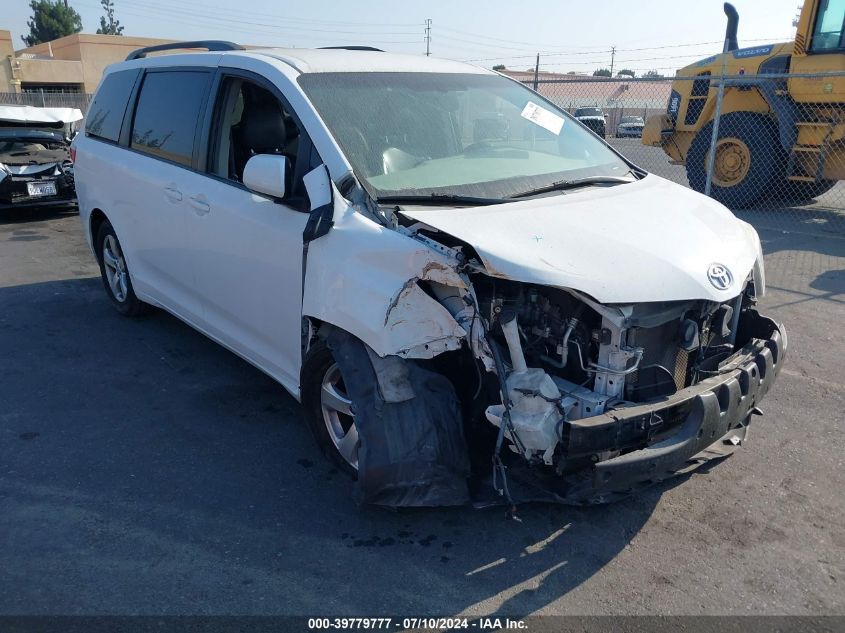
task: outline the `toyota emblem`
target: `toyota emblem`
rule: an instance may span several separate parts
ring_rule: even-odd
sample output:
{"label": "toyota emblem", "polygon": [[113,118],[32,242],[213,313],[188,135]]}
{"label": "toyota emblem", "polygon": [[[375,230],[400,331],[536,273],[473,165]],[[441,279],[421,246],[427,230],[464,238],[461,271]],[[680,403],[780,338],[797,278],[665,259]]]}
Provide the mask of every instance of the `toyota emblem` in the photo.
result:
{"label": "toyota emblem", "polygon": [[709,280],[713,286],[719,290],[727,290],[732,285],[733,279],[731,272],[725,265],[717,263],[709,265],[708,274]]}

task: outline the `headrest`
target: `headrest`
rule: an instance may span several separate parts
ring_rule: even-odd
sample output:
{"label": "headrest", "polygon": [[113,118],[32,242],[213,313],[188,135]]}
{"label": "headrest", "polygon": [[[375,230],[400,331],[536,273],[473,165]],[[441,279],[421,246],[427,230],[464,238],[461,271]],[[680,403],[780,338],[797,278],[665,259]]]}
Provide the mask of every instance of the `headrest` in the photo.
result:
{"label": "headrest", "polygon": [[266,153],[281,153],[287,143],[287,128],[284,115],[279,104],[275,101],[261,100],[250,105],[244,112],[240,126],[241,139],[245,147],[257,154]]}

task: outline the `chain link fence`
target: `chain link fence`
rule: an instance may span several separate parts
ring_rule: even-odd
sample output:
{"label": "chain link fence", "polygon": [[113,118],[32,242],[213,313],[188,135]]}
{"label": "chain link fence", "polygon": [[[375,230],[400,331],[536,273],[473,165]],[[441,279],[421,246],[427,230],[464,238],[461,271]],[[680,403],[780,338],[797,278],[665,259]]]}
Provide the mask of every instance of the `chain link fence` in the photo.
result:
{"label": "chain link fence", "polygon": [[26,105],[40,107],[68,107],[80,109],[83,113],[87,111],[92,95],[79,92],[52,92],[44,90],[15,93],[11,92],[0,93],[0,105]]}
{"label": "chain link fence", "polygon": [[845,84],[845,74],[801,75],[743,75],[719,77],[704,73],[695,77],[653,78],[578,78],[524,80],[545,97],[570,112],[638,166],[650,172],[714,197],[742,218],[774,229],[831,233],[845,236],[845,103],[832,103],[835,85]]}

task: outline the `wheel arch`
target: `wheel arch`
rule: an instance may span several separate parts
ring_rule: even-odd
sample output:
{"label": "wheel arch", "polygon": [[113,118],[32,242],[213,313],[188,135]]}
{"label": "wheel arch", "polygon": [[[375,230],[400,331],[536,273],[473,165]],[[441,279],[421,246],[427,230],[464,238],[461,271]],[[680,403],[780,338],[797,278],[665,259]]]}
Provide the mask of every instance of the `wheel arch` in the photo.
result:
{"label": "wheel arch", "polygon": [[100,255],[96,247],[96,241],[99,230],[103,223],[109,221],[109,220],[105,213],[99,208],[95,208],[91,211],[88,223],[89,237],[89,242],[96,257],[99,262]]}

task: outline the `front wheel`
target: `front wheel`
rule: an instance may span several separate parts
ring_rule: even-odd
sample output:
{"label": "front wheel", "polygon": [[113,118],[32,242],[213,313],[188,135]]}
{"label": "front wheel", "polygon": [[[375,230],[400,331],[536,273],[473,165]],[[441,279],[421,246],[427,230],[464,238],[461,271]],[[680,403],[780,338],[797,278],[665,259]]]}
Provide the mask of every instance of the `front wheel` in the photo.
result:
{"label": "front wheel", "polygon": [[307,422],[322,451],[344,472],[353,477],[357,476],[359,439],[352,402],[348,394],[342,373],[329,348],[322,340],[318,340],[310,348],[304,361],[301,373],[301,396]]}
{"label": "front wheel", "polygon": [[[711,196],[728,207],[739,209],[750,207],[769,191],[777,171],[777,158],[781,153],[776,120],[763,114],[747,112],[737,112],[724,115],[721,119],[715,149],[715,154],[711,184]],[[686,168],[689,184],[695,191],[705,192],[713,129],[712,120],[695,135],[686,159]]]}

